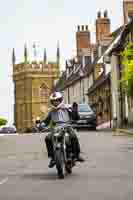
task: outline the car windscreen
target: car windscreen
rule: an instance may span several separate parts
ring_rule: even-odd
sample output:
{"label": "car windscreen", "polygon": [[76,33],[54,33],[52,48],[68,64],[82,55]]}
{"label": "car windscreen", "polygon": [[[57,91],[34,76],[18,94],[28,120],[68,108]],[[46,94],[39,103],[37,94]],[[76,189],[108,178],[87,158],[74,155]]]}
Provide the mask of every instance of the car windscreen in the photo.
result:
{"label": "car windscreen", "polygon": [[92,112],[92,110],[89,105],[85,104],[80,104],[78,107],[78,111],[81,112]]}
{"label": "car windscreen", "polygon": [[5,131],[11,130],[15,130],[11,127],[3,127],[2,130],[7,130]]}

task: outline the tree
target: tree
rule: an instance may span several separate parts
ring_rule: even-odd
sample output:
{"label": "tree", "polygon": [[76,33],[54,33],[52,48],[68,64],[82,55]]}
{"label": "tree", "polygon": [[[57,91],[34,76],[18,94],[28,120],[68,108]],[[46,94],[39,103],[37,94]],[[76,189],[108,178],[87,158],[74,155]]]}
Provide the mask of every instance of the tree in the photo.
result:
{"label": "tree", "polygon": [[122,53],[121,56],[122,54],[122,63],[123,67],[122,74],[122,83],[126,92],[128,95],[129,96],[133,97],[133,43],[129,43],[129,44]]}
{"label": "tree", "polygon": [[2,118],[0,118],[0,126],[5,125],[6,125],[8,121],[6,119]]}

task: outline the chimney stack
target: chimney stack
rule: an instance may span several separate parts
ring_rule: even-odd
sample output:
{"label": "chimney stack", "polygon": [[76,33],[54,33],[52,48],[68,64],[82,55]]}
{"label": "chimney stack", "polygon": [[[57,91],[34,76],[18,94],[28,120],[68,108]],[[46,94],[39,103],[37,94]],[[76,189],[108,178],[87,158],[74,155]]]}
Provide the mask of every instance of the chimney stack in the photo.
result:
{"label": "chimney stack", "polygon": [[101,17],[101,13],[100,10],[97,14],[96,25],[96,42],[98,43],[106,36],[110,33],[110,19],[108,17],[108,12],[106,11],[104,11],[103,17]]}
{"label": "chimney stack", "polygon": [[133,20],[133,0],[123,0],[123,10],[124,20],[124,24],[130,23],[129,22],[132,18]]}
{"label": "chimney stack", "polygon": [[79,26],[78,24],[78,31],[76,32],[76,36],[77,52],[77,57],[79,57],[83,56],[85,50],[86,53],[87,51],[86,55],[88,53],[91,45],[90,31],[89,30],[88,25],[83,25]]}

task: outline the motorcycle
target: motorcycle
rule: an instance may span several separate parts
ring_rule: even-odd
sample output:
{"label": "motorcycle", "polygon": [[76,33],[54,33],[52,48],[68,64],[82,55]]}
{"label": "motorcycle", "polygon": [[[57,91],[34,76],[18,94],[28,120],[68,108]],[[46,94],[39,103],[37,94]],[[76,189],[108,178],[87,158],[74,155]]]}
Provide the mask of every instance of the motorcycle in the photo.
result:
{"label": "motorcycle", "polygon": [[73,173],[72,172],[72,168],[74,165],[74,163],[72,151],[72,147],[70,138],[70,134],[68,132],[68,128],[72,126],[67,124],[63,124],[60,126],[58,126],[54,128],[52,128],[52,138],[54,154],[56,166],[58,177],[63,180],[65,172],[69,174]]}

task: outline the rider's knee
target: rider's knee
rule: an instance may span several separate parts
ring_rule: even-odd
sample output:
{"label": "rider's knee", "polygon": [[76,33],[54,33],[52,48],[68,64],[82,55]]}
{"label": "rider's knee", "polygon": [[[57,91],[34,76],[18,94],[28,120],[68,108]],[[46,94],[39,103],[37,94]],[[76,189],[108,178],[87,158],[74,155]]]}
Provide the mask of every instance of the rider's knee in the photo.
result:
{"label": "rider's knee", "polygon": [[51,134],[48,134],[45,138],[45,140],[46,142],[51,140]]}

